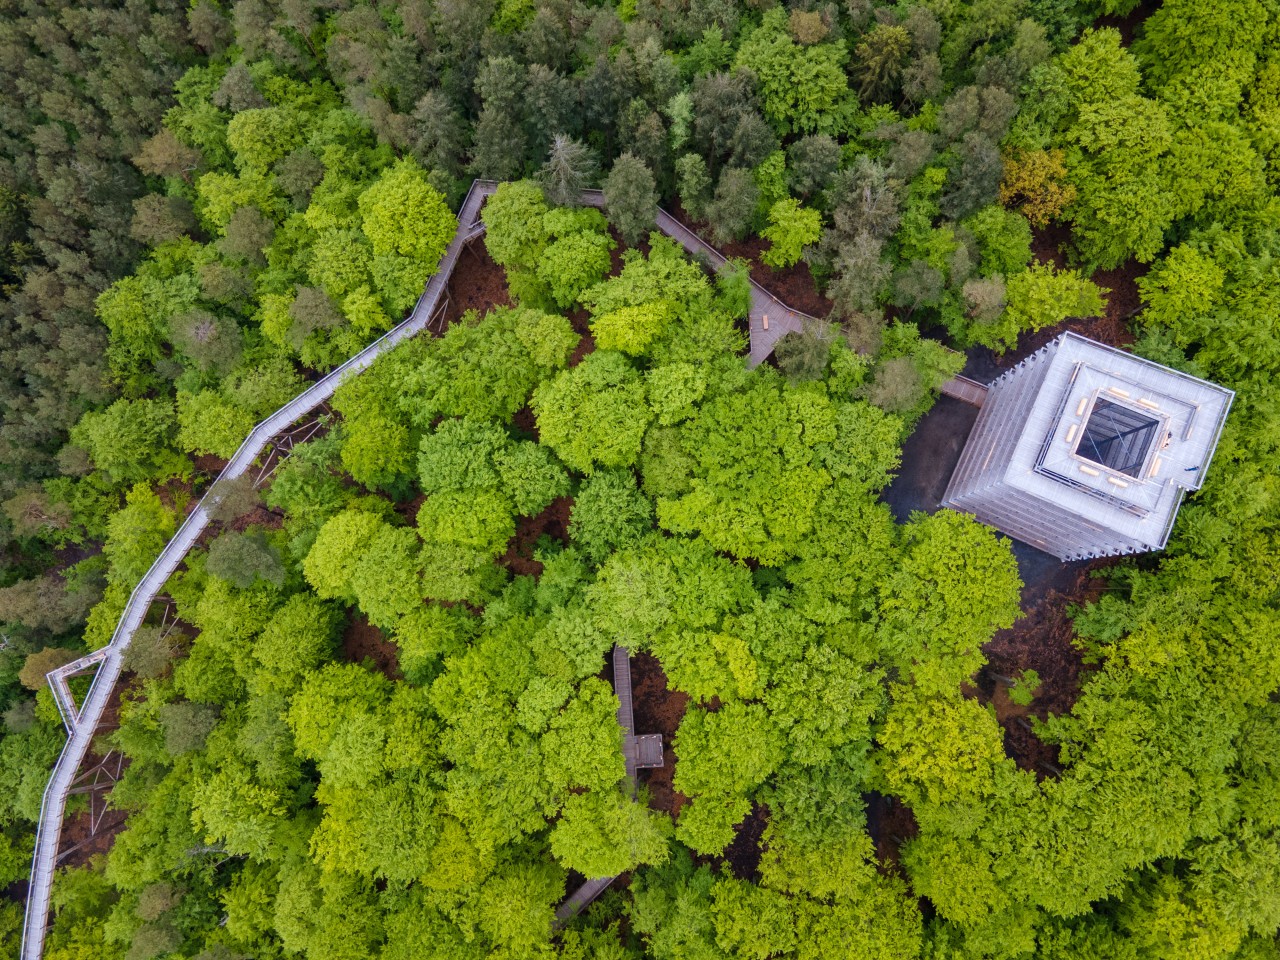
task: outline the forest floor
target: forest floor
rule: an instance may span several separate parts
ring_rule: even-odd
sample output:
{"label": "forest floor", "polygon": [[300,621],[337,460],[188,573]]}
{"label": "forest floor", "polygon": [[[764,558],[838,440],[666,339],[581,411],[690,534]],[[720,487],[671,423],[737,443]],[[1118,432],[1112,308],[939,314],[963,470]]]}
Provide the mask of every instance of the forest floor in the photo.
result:
{"label": "forest floor", "polygon": [[506,553],[496,561],[516,576],[528,575],[536,577],[542,574],[543,564],[534,558],[534,553],[540,539],[545,535],[567,545],[569,522],[574,501],[572,497],[557,497],[545,510],[533,517],[521,517],[517,520],[516,533],[509,542]]}
{"label": "forest floor", "polygon": [[398,662],[398,649],[377,627],[372,625],[364,614],[358,614],[350,619],[342,635],[341,647],[344,658],[350,663],[362,663],[369,659],[380,672],[390,679],[397,680],[402,677]]}
{"label": "forest floor", "polygon": [[900,847],[918,834],[919,828],[911,809],[892,796],[873,792],[864,795],[868,833],[872,839],[875,851],[877,869],[884,875],[900,875]]}
{"label": "forest floor", "polygon": [[[832,309],[832,302],[820,293],[807,263],[802,261],[789,268],[774,268],[760,262],[760,256],[771,244],[757,235],[746,240],[717,246],[704,225],[695,229],[702,238],[716,247],[727,257],[748,261],[751,278],[788,307],[818,318],[826,317]],[[683,211],[676,216],[683,219]]]}
{"label": "forest floor", "polygon": [[669,689],[666,675],[659,661],[651,654],[633,651],[631,659],[635,730],[637,734],[661,733],[663,741],[664,767],[637,771],[639,782],[649,793],[651,807],[668,813],[674,818],[688,799],[674,788],[673,779],[677,759],[673,744],[674,736],[688,707],[689,697],[685,693]]}
{"label": "forest floor", "polygon": [[504,270],[492,260],[482,239],[467,244],[459,257],[447,286],[448,303],[444,317],[444,329],[455,322],[469,309],[483,314],[496,307],[512,306]]}

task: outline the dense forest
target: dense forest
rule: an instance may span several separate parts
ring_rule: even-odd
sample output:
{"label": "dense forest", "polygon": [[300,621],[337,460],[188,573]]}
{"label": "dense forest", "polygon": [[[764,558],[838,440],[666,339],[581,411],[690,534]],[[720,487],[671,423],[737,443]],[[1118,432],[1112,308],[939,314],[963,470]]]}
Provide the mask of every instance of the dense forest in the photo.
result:
{"label": "dense forest", "polygon": [[[91,5],[7,1],[0,20],[0,957],[16,956],[36,816],[65,732],[43,675],[108,642],[130,591],[255,423],[405,317],[441,260],[472,178],[498,180],[467,275],[490,292],[346,382],[302,442],[254,482],[221,484],[212,525],[130,647],[117,711],[97,748],[124,754],[109,844],[59,871],[45,956],[53,960],[562,957],[579,960],[855,957],[1280,960],[1280,151],[1280,9],[1265,0],[842,0],[413,0],[403,3],[124,0]],[[1238,395],[1205,487],[1183,508],[1167,552],[1097,566],[1098,588],[1068,609],[1081,669],[1071,690],[1043,690],[1033,670],[996,680],[1048,763],[1008,750],[1011,720],[978,691],[992,638],[1020,617],[1020,571],[1009,540],[949,510],[898,521],[883,500],[909,438],[965,355],[1001,356],[1076,319],[1108,313],[1132,352],[1231,387]],[[665,774],[627,783],[607,653],[621,643],[662,682],[644,688],[673,713]],[[744,363],[750,275],[818,317],[754,371]],[[659,203],[732,256],[718,272],[652,230]],[[583,915],[556,926],[553,911],[582,877],[621,876]],[[603,189],[604,211],[579,205],[582,187]]]}

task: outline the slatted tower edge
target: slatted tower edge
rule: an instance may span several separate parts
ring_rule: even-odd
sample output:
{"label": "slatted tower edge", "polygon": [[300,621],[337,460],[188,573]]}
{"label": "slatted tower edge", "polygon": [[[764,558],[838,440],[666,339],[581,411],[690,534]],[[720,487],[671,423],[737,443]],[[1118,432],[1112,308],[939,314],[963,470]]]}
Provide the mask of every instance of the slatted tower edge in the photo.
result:
{"label": "slatted tower edge", "polygon": [[1184,494],[1201,486],[1234,395],[1230,390],[1072,333],[1064,334],[1026,358],[992,383],[941,504],[974,515],[979,521],[1043,551],[1068,561],[1163,549]]}

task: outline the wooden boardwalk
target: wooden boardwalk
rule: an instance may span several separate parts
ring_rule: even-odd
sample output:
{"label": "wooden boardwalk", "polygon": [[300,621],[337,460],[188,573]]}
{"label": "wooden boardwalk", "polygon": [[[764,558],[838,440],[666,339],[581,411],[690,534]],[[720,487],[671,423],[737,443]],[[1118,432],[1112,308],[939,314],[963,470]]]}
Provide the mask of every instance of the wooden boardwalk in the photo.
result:
{"label": "wooden boardwalk", "polygon": [[[748,365],[753,368],[765,360],[773,350],[778,340],[788,332],[801,332],[804,322],[816,319],[787,305],[751,279],[751,300],[748,319],[750,338]],[[726,257],[687,226],[666,211],[659,208],[656,215],[655,225],[659,231],[676,241],[686,252],[709,263],[718,270],[728,262]],[[598,190],[585,190],[581,196],[585,205],[603,209],[605,205],[603,193]]]}
{"label": "wooden boardwalk", "polygon": [[[20,956],[21,960],[38,960],[42,956],[49,915],[50,897],[67,799],[122,670],[122,657],[161,589],[209,524],[210,494],[206,492],[132,592],[108,646],[90,655],[101,662],[82,706],[77,711],[73,700],[59,695],[59,683],[65,688],[65,674],[51,683],[69,733],[44,794],[37,827]],[[458,227],[438,267],[408,318],[305,390],[253,428],[216,480],[232,480],[247,472],[277,436],[331,398],[341,383],[368,368],[380,355],[427,328],[437,317],[449,279],[464,245],[483,231],[479,216],[484,199],[497,187],[493,183],[477,181],[468,193],[459,212]]]}
{"label": "wooden boardwalk", "polygon": [[[615,645],[612,655],[615,694],[619,702],[617,717],[623,736],[622,751],[630,790],[634,799],[638,787],[636,775],[638,769],[663,766],[662,735],[635,735],[630,657],[628,649],[621,645]],[[562,924],[575,916],[606,890],[616,877],[590,878],[564,900],[555,911],[557,923]]]}
{"label": "wooden boardwalk", "polygon": [[945,383],[940,388],[940,392],[945,395],[977,407],[983,407],[988,391],[987,386],[969,378],[958,375]]}

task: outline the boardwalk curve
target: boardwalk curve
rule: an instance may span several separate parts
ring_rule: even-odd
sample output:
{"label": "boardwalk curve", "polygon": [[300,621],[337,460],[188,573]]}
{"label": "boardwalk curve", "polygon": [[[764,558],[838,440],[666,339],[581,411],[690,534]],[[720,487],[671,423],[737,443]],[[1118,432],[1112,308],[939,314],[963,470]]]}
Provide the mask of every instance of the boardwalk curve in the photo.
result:
{"label": "boardwalk curve", "polygon": [[[43,795],[24,922],[21,960],[40,960],[47,930],[51,891],[67,798],[122,669],[123,655],[157,595],[209,523],[209,493],[205,494],[132,592],[109,645],[90,655],[102,660],[81,709],[57,696],[58,682],[52,684],[70,734]],[[496,189],[496,183],[475,181],[458,214],[459,226],[438,267],[408,318],[257,424],[216,479],[220,481],[241,477],[277,435],[331,397],[342,382],[369,367],[380,355],[427,327],[435,319],[444,290],[464,244],[484,230],[478,215],[484,199]]]}

